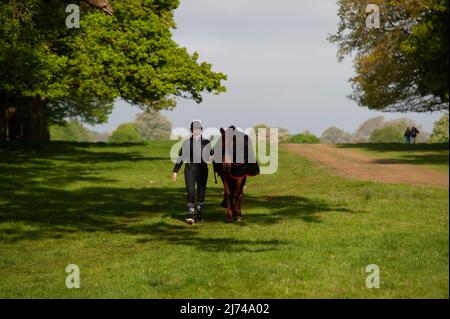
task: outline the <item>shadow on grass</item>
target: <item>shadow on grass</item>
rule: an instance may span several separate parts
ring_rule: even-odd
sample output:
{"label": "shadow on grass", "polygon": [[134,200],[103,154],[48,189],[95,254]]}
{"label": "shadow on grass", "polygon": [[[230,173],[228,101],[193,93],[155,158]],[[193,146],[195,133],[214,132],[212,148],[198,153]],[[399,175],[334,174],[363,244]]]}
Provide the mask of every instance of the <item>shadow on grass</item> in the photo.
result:
{"label": "shadow on grass", "polygon": [[409,145],[400,143],[360,143],[358,144],[338,144],[335,146],[342,148],[367,149],[365,150],[371,151],[382,152],[411,151],[419,152],[423,151],[427,152],[434,151],[449,151],[449,143],[422,144]]}
{"label": "shadow on grass", "polygon": [[[67,237],[80,232],[107,232],[127,234],[136,236],[136,241],[142,243],[154,240],[160,240],[174,244],[190,245],[206,251],[234,251],[259,252],[276,249],[287,242],[276,240],[244,240],[232,237],[212,237],[206,238],[199,236],[200,228],[185,226],[185,187],[161,187],[127,188],[113,187],[115,180],[96,176],[97,167],[89,171],[88,162],[95,161],[161,160],[161,157],[141,157],[136,152],[103,152],[98,150],[91,152],[85,149],[94,144],[66,143],[59,143],[54,147],[52,145],[26,148],[12,147],[0,151],[0,242],[11,243],[27,240],[56,239]],[[254,224],[266,226],[287,220],[298,220],[315,223],[321,222],[319,214],[329,212],[352,213],[348,209],[328,204],[327,202],[294,195],[260,196],[245,194],[243,206],[244,222],[238,226],[244,227]],[[209,224],[225,224],[225,209],[220,206],[223,194],[221,189],[211,188],[208,192],[208,200],[205,213],[205,227]],[[80,181],[86,181],[95,186],[66,191],[63,187]],[[148,224],[148,217],[160,217],[167,218],[169,222],[156,222]]]}
{"label": "shadow on grass", "polygon": [[448,155],[438,154],[425,154],[423,155],[403,155],[399,158],[383,159],[379,159],[371,161],[372,163],[377,164],[402,164],[425,165],[449,165],[449,159]]}
{"label": "shadow on grass", "polygon": [[[119,144],[95,143],[63,142],[33,143],[23,143],[17,142],[15,143],[0,143],[0,164],[41,164],[44,166],[51,165],[48,161],[59,161],[88,164],[88,163],[132,161],[132,162],[158,160],[167,160],[167,157],[144,157],[138,152],[122,152],[122,149],[126,149],[135,146],[145,146],[145,143],[123,143]],[[119,152],[113,151],[97,151],[103,148],[110,148],[119,149]],[[92,147],[98,150],[92,152]]]}
{"label": "shadow on grass", "polygon": [[[278,223],[288,219],[297,219],[306,222],[310,222],[317,223],[321,221],[319,213],[333,212],[352,213],[351,210],[334,205],[330,205],[323,201],[315,200],[304,197],[293,195],[265,196],[255,196],[244,193],[244,198],[242,206],[242,215],[244,222],[238,225],[244,227],[250,224],[267,225]],[[205,207],[207,220],[208,223],[217,222],[225,223],[226,209],[220,206],[222,192],[218,191],[212,197],[209,193],[208,207]],[[184,222],[186,215],[183,211],[183,213],[168,213],[164,217],[170,217]],[[246,212],[250,207],[253,211],[257,210],[259,212]]]}
{"label": "shadow on grass", "polygon": [[184,245],[198,248],[204,251],[213,252],[249,252],[256,253],[276,250],[281,246],[289,245],[289,242],[285,240],[274,239],[262,240],[251,240],[241,239],[234,237],[203,237],[199,236],[199,230],[194,227],[187,227],[183,225],[174,225],[163,222],[158,223],[132,226],[127,230],[128,233],[136,235],[140,237],[136,242],[143,243],[152,242],[156,240],[165,242],[176,245]]}
{"label": "shadow on grass", "polygon": [[[185,211],[185,188],[134,188],[88,187],[73,191],[60,190],[49,187],[32,187],[25,190],[8,189],[0,194],[0,222],[4,223],[13,222],[10,227],[3,225],[0,240],[11,242],[44,238],[61,238],[70,233],[103,231],[150,235],[160,235],[161,225],[133,226],[144,221],[148,217],[166,217],[177,220],[181,227],[167,225],[163,230],[165,234],[178,230],[189,231],[189,227],[184,225]],[[326,203],[297,196],[265,196],[261,197],[246,195],[243,215],[244,221],[240,226],[244,227],[251,224],[264,225],[269,225],[288,220],[301,220],[307,222],[320,222],[319,213],[333,212],[352,213],[347,208],[335,207]],[[204,224],[219,223],[226,223],[225,209],[220,206],[221,192],[215,189],[209,191],[209,199],[206,207]],[[250,208],[254,211],[262,211],[256,213],[252,212],[246,213],[245,208]]]}
{"label": "shadow on grass", "polygon": [[423,144],[409,145],[397,143],[373,144],[367,143],[369,144],[341,144],[336,146],[340,148],[347,149],[363,150],[378,153],[385,153],[390,152],[397,153],[390,158],[378,159],[372,162],[376,164],[407,164],[430,165],[449,165],[449,154],[448,156],[449,147],[449,143],[427,144]]}

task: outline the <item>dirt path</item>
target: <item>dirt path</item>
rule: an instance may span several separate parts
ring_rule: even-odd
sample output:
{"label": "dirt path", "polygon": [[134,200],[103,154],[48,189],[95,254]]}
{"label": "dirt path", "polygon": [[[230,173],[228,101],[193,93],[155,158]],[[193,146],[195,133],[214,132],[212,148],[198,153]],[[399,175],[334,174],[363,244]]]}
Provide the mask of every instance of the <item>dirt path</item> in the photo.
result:
{"label": "dirt path", "polygon": [[318,145],[295,144],[285,144],[282,148],[294,153],[301,155],[318,162],[325,166],[330,167],[339,175],[356,180],[373,181],[383,183],[395,183],[414,184],[445,187],[449,187],[449,177],[448,172],[444,172],[414,165],[408,164],[399,164],[391,163],[386,159],[372,156],[358,151],[346,149],[341,149],[331,145],[317,144]]}

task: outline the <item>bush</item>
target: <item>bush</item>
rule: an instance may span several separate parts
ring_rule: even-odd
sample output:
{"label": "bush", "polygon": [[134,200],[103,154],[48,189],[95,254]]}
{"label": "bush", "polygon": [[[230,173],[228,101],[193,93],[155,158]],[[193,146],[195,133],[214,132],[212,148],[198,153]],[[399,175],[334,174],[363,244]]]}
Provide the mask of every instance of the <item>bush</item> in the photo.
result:
{"label": "bush", "polygon": [[303,132],[305,133],[301,133],[290,136],[289,141],[289,143],[302,144],[320,144],[320,139],[313,134],[309,132]]}
{"label": "bush", "polygon": [[429,142],[432,143],[438,143],[449,142],[449,113],[447,112],[443,117],[434,124],[434,126],[432,134],[430,137]]}
{"label": "bush", "polygon": [[50,135],[50,140],[55,141],[83,142],[94,142],[96,138],[94,133],[85,128],[82,124],[75,120],[71,120],[62,125],[53,125],[49,127]]}
{"label": "bush", "polygon": [[110,143],[138,143],[143,141],[137,130],[136,125],[135,123],[127,123],[121,125],[113,132],[108,141]]}
{"label": "bush", "polygon": [[403,130],[399,127],[395,125],[386,125],[385,127],[378,129],[376,129],[371,133],[370,140],[371,143],[403,143],[404,141],[404,134]]}

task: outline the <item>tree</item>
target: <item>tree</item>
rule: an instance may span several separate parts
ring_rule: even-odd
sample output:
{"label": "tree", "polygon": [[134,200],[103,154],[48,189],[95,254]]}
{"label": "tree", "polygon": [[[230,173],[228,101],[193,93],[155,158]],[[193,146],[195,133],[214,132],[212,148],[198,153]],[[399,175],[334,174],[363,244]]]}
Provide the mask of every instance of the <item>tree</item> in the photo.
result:
{"label": "tree", "polygon": [[114,14],[113,13],[113,9],[111,5],[108,0],[84,0],[87,2],[92,5],[92,6],[101,10],[110,15]]}
{"label": "tree", "polygon": [[293,135],[289,138],[289,143],[300,144],[318,144],[320,143],[320,139],[313,134],[308,131],[305,131],[305,132]]}
{"label": "tree", "polygon": [[[288,130],[283,128],[278,128],[278,143],[287,143],[290,135]],[[258,124],[253,127],[257,138],[259,141],[258,130],[259,129],[266,129],[266,137],[260,137],[266,139],[264,140],[269,140],[270,136],[270,129],[271,127],[265,124]]]}
{"label": "tree", "polygon": [[110,143],[138,143],[143,141],[142,137],[139,134],[137,130],[136,125],[135,123],[124,123],[126,124],[122,124],[113,132],[108,141]]}
{"label": "tree", "polygon": [[169,120],[158,111],[151,110],[137,115],[136,120],[136,128],[138,132],[142,139],[146,141],[159,140],[169,140],[172,128],[172,125]]}
{"label": "tree", "polygon": [[[71,1],[53,0],[11,0],[0,4],[0,139],[43,140],[48,138],[47,124],[60,122],[67,117],[77,117],[88,124],[98,124],[106,121],[111,111],[114,100],[120,98],[145,110],[150,109],[170,108],[174,106],[174,97],[183,97],[201,103],[205,92],[217,94],[226,91],[221,82],[227,78],[224,74],[213,72],[209,63],[199,62],[197,52],[191,55],[173,41],[171,30],[176,27],[173,18],[173,12],[179,5],[179,0],[144,0],[110,1],[115,9],[112,17],[99,10],[92,10],[88,3],[80,2],[81,14],[80,28],[69,29],[65,27],[66,14],[65,7]],[[102,4],[103,0],[87,2]],[[106,13],[109,7],[101,7]]]}
{"label": "tree", "polygon": [[290,137],[290,133],[288,129],[282,128],[278,128],[278,137],[279,143],[288,143]]}
{"label": "tree", "polygon": [[372,133],[375,129],[379,129],[383,127],[386,123],[386,122],[383,116],[379,116],[370,119],[361,124],[351,138],[351,142],[356,143],[365,143],[369,142]]}
{"label": "tree", "polygon": [[429,139],[430,144],[431,143],[438,143],[449,142],[449,112],[447,112],[434,124],[433,131]]}
{"label": "tree", "polygon": [[81,123],[75,120],[71,120],[62,125],[54,125],[50,126],[50,140],[55,141],[65,141],[86,142],[95,142],[96,140],[94,133],[85,128]]}
{"label": "tree", "polygon": [[351,134],[346,132],[343,130],[336,127],[330,127],[323,132],[320,138],[321,142],[321,143],[330,144],[341,144],[350,143],[351,139]]}
{"label": "tree", "polygon": [[389,1],[375,0],[370,3],[378,5],[381,15],[380,28],[367,28],[366,21],[369,16],[366,12],[367,0],[338,0],[338,15],[340,20],[337,33],[329,36],[329,40],[338,45],[338,58],[341,62],[346,55],[354,56],[354,66],[356,74],[351,80],[353,91],[350,97],[360,105],[372,109],[387,111],[404,112],[410,111],[419,112],[427,112],[448,109],[449,95],[449,78],[448,69],[449,65],[448,32],[449,19],[448,12],[449,7],[448,0],[399,0]]}

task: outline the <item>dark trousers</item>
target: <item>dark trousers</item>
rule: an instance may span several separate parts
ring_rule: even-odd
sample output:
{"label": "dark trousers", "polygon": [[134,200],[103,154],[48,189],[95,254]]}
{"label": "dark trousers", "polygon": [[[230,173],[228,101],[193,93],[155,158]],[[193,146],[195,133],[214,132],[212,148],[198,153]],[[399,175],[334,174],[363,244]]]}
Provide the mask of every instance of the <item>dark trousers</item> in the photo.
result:
{"label": "dark trousers", "polygon": [[187,207],[195,207],[196,200],[195,196],[196,194],[195,189],[195,185],[197,185],[197,202],[200,207],[203,207],[205,201],[205,197],[206,187],[208,176],[208,169],[206,165],[198,165],[193,164],[185,166],[185,179],[187,194]]}

